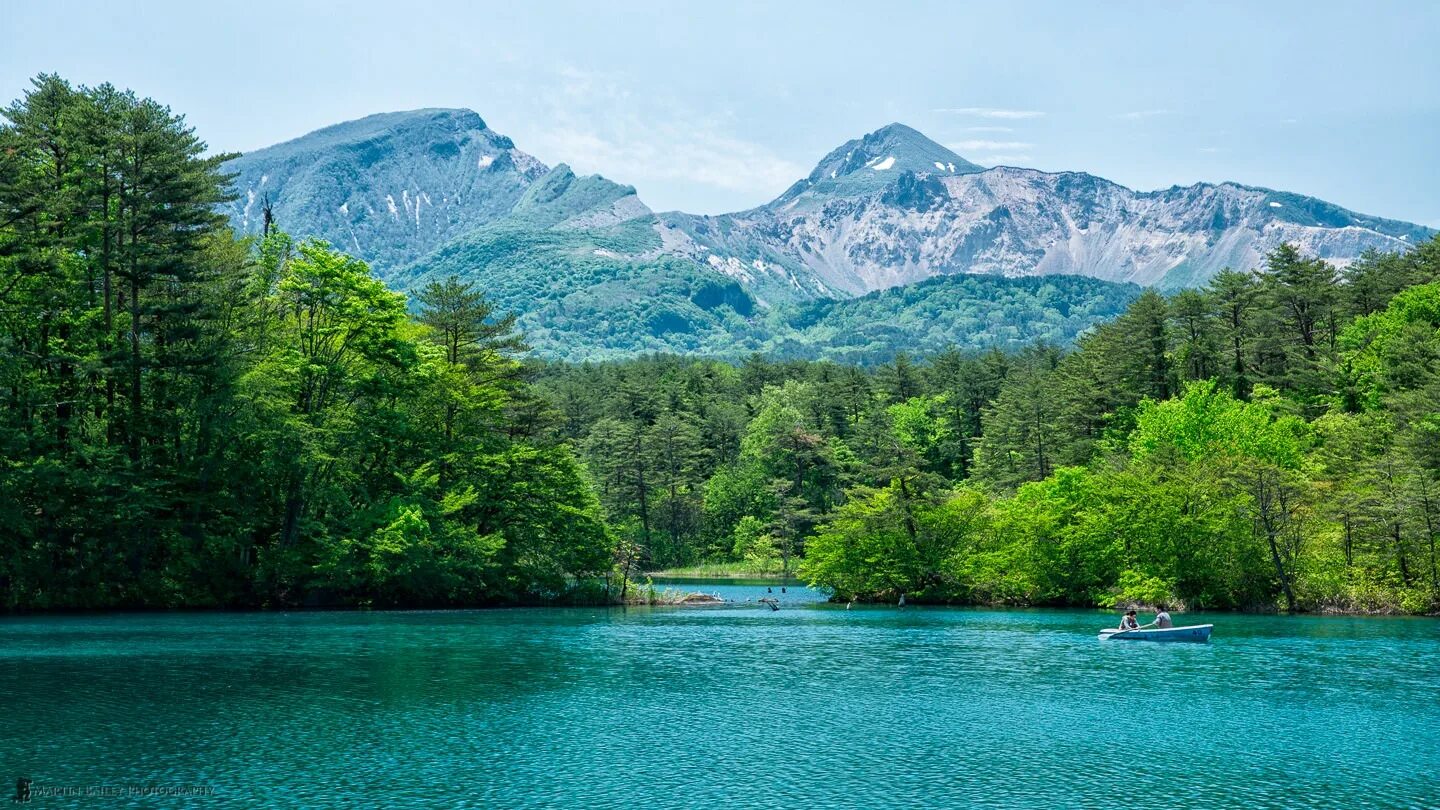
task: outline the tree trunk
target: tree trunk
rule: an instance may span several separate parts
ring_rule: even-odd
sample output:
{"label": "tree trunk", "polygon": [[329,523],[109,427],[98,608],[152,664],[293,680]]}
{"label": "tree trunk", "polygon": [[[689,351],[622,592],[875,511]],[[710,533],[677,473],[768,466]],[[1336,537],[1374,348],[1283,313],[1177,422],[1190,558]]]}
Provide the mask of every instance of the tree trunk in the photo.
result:
{"label": "tree trunk", "polygon": [[1259,511],[1259,515],[1267,540],[1271,558],[1278,579],[1280,583],[1288,612],[1294,612],[1296,601],[1292,583],[1284,561],[1279,539],[1280,529],[1278,516],[1276,512],[1276,501],[1278,494],[1279,482],[1269,480],[1270,476],[1267,472],[1261,471],[1257,480],[1256,504]]}
{"label": "tree trunk", "polygon": [[1412,577],[1405,551],[1401,524],[1398,520],[1392,522],[1392,529],[1391,533],[1394,541],[1402,582],[1408,587],[1412,582]]}
{"label": "tree trunk", "polygon": [[291,546],[297,538],[299,520],[302,513],[303,502],[300,475],[292,473],[287,488],[280,539],[280,546],[285,547]]}
{"label": "tree trunk", "polygon": [[131,461],[138,463],[140,459],[140,430],[142,407],[140,330],[139,281],[132,268],[129,303],[131,316],[129,330],[130,366],[130,427],[128,439],[128,448]]}
{"label": "tree trunk", "polygon": [[1282,587],[1282,591],[1286,601],[1287,612],[1294,612],[1296,600],[1292,584],[1284,565],[1279,549],[1276,535],[1267,529],[1267,534],[1272,560]]}
{"label": "tree trunk", "polygon": [[1347,569],[1353,567],[1353,524],[1352,517],[1349,512],[1345,512],[1342,516],[1343,530],[1343,550]]}

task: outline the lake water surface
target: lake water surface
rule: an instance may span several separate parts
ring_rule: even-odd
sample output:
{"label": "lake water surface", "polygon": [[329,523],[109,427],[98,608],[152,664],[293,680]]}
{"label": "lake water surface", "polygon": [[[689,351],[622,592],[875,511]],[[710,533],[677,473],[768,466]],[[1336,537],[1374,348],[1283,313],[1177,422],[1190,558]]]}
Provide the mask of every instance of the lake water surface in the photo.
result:
{"label": "lake water surface", "polygon": [[[745,600],[764,596],[765,585],[705,585],[737,603],[719,608],[537,609],[440,612],[209,614],[23,617],[0,620],[0,800],[20,776],[34,779],[34,807],[834,807],[1437,807],[1440,802],[1440,624],[1434,620],[1209,615],[1217,629],[1209,645],[1098,642],[1095,635],[1112,617],[1099,612],[831,606],[791,586],[778,612]],[[52,796],[39,788],[203,787],[204,796]]]}

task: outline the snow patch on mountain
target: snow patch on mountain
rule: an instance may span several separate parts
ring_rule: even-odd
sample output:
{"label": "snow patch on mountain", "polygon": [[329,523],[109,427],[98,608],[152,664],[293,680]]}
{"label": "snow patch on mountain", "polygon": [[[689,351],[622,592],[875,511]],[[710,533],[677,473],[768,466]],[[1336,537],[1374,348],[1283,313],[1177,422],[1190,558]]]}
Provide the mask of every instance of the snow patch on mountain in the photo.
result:
{"label": "snow patch on mountain", "polygon": [[[933,176],[905,169],[881,185],[794,188],[766,207],[700,221],[666,216],[661,239],[684,255],[711,249],[742,260],[765,255],[803,282],[792,284],[759,276],[749,282],[774,295],[788,291],[804,296],[818,283],[832,295],[858,295],[957,272],[1012,276],[1075,274],[1165,288],[1199,286],[1223,268],[1258,268],[1266,252],[1285,241],[1343,267],[1367,249],[1398,250],[1428,232],[1416,226],[1357,215],[1311,198],[1285,194],[1286,204],[1271,200],[1278,192],[1232,184],[1203,184],[1142,193],[1082,172],[1048,173],[1010,166],[975,172]],[[694,246],[662,236],[667,227],[686,231]],[[873,169],[892,156],[861,153]]]}
{"label": "snow patch on mountain", "polygon": [[427,109],[377,115],[332,126],[284,143],[249,153],[226,163],[225,170],[237,175],[233,185],[238,199],[221,207],[238,231],[256,234],[263,224],[255,209],[261,189],[269,196],[277,223],[296,236],[316,236],[353,251],[383,275],[482,225],[507,215],[529,186],[548,171],[548,167],[516,147],[510,138],[490,130],[479,116],[468,110]]}
{"label": "snow patch on mountain", "polygon": [[[632,188],[596,176],[578,177],[563,163],[552,170],[485,125],[478,115],[464,110],[418,110],[351,121],[231,161],[237,199],[223,206],[238,230],[255,234],[261,225],[253,213],[262,186],[282,226],[299,236],[317,236],[349,247],[384,275],[493,223],[508,228],[603,232],[616,226],[628,229],[616,243],[635,248],[594,247],[596,256],[687,260],[737,280],[760,302],[851,296],[955,273],[1015,275],[1077,274],[1168,288],[1200,285],[1224,267],[1253,269],[1267,251],[1284,241],[1343,266],[1367,249],[1400,250],[1432,235],[1428,228],[1361,215],[1310,197],[1229,183],[1137,192],[1088,174],[1003,167],[984,169],[909,127],[895,123],[841,145],[770,204],[720,217],[650,212]],[[648,226],[657,238],[634,238]]]}
{"label": "snow patch on mountain", "polygon": [[754,283],[756,277],[751,274],[745,263],[734,257],[723,257],[710,253],[706,258],[707,264],[714,269],[730,277],[745,283]]}

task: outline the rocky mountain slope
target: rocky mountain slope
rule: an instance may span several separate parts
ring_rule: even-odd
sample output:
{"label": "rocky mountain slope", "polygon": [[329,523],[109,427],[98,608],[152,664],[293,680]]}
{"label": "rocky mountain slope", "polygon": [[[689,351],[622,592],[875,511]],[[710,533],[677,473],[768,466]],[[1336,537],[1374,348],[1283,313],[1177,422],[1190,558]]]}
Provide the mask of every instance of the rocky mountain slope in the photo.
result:
{"label": "rocky mountain slope", "polygon": [[1246,270],[1258,266],[1265,253],[1282,242],[1295,243],[1305,252],[1345,265],[1367,249],[1398,250],[1427,238],[1434,232],[1417,225],[1362,215],[1310,197],[1229,183],[1195,185],[1142,193],[1082,172],[1049,173],[1012,167],[978,168],[903,125],[893,124],[833,152],[806,178],[769,204],[744,212],[715,217],[669,214],[662,216],[662,235],[671,253],[705,262],[751,286],[805,297],[855,295],[954,273],[1018,276],[1072,274],[1170,289],[1201,285],[1225,266]]}
{"label": "rocky mountain slope", "polygon": [[512,140],[489,129],[479,115],[467,110],[430,109],[376,115],[322,129],[294,140],[243,155],[227,164],[227,170],[236,174],[234,185],[238,197],[226,210],[234,227],[242,233],[257,233],[263,225],[262,209],[268,198],[279,226],[297,235],[318,236],[381,267],[393,267],[412,261],[481,225],[510,214],[529,186],[547,174],[548,168],[516,147]]}

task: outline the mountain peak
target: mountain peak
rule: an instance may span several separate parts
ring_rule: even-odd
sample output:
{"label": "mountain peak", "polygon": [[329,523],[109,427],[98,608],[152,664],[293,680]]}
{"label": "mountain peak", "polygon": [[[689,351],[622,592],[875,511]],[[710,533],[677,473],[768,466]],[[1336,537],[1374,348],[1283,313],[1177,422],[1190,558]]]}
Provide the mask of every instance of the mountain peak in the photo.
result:
{"label": "mountain peak", "polygon": [[391,272],[454,237],[507,215],[532,184],[549,172],[547,167],[515,146],[513,140],[490,129],[478,114],[468,109],[428,108],[376,114],[324,128],[289,141],[249,153],[226,163],[236,198],[226,207],[238,231],[249,233],[262,228],[261,210],[268,198],[278,224],[298,235],[319,236],[371,263],[380,274]]}
{"label": "mountain peak", "polygon": [[573,227],[587,227],[611,224],[651,213],[638,198],[634,187],[613,182],[597,174],[577,176],[567,164],[561,162],[530,186],[510,214],[511,219],[539,227],[548,227],[567,222]]}
{"label": "mountain peak", "polygon": [[983,171],[982,167],[970,162],[911,127],[895,121],[859,138],[848,141],[826,155],[809,175],[786,191],[775,203],[787,203],[808,192],[846,196],[869,193],[885,186],[906,172],[941,176],[967,174]]}
{"label": "mountain peak", "polygon": [[379,138],[400,136],[406,138],[416,137],[417,132],[432,131],[431,136],[442,137],[464,133],[492,133],[480,115],[469,109],[424,108],[414,110],[380,113],[328,126],[299,137],[250,153],[271,155],[298,152],[322,152],[341,146],[369,141]]}

